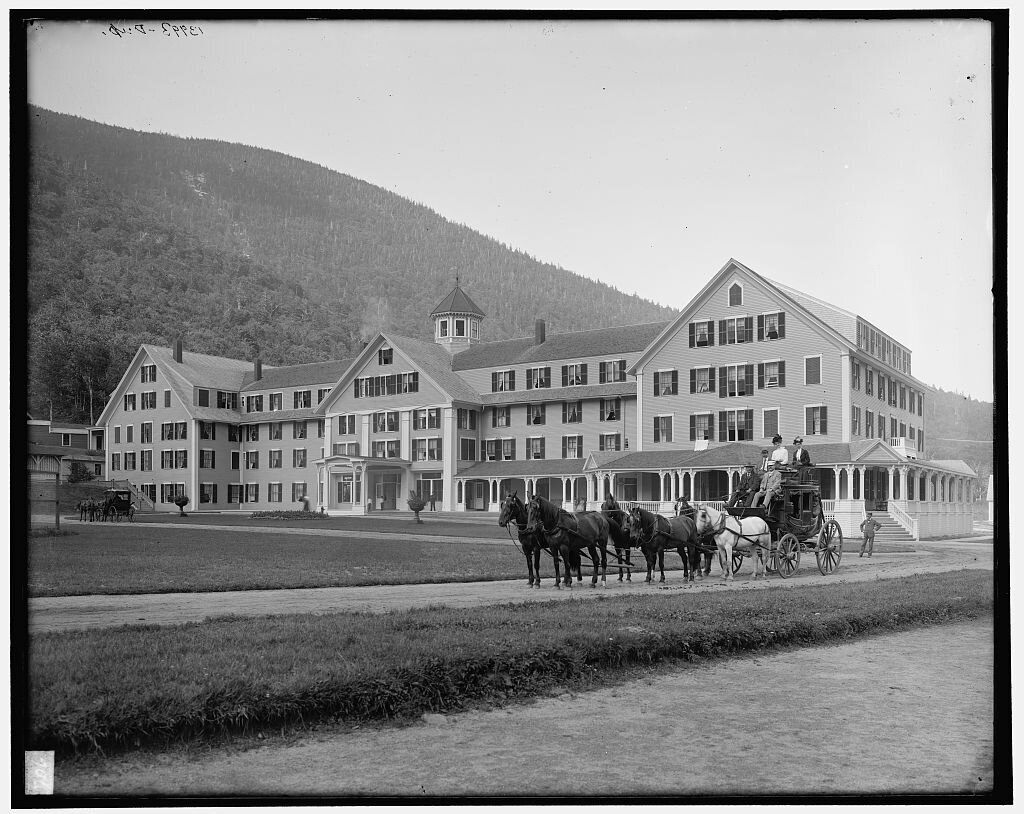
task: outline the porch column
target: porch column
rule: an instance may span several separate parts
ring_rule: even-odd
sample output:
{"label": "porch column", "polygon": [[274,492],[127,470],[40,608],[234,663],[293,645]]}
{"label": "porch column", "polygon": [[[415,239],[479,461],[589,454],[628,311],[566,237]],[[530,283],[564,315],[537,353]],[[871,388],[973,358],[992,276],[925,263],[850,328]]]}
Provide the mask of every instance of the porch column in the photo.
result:
{"label": "porch column", "polygon": [[887,469],[888,480],[887,499],[894,499],[894,485],[895,467],[890,465]]}
{"label": "porch column", "polygon": [[613,497],[617,496],[616,495],[616,488],[615,490],[616,482],[616,477],[615,473],[609,473],[609,490]]}
{"label": "porch column", "polygon": [[690,500],[693,501],[697,499],[696,495],[695,480],[695,470],[691,469],[687,471],[689,477],[690,493]]}
{"label": "porch column", "polygon": [[847,477],[847,492],[844,499],[851,500],[854,498],[853,484],[854,472],[854,465],[848,465],[844,467]]}

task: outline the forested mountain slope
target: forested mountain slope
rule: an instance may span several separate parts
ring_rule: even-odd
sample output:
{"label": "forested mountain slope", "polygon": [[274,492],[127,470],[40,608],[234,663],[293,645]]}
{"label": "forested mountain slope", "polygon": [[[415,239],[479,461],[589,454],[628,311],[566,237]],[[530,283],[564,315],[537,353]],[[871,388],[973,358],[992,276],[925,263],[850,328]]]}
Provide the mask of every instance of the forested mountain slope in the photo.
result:
{"label": "forested mountain slope", "polygon": [[311,163],[263,149],[215,141],[137,132],[31,107],[30,120],[29,247],[30,412],[85,423],[99,411],[140,342],[168,344],[180,334],[188,350],[244,358],[259,355],[270,365],[349,357],[379,328],[429,339],[429,311],[453,287],[455,275],[486,314],[485,340],[529,335],[536,317],[549,320],[549,332],[667,320],[674,311],[528,256],[386,190]]}

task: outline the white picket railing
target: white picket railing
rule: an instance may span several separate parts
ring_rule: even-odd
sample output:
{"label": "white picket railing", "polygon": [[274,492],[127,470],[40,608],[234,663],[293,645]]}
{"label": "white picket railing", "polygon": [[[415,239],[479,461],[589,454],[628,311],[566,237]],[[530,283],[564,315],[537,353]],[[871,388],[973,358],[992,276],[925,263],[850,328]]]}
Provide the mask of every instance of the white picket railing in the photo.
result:
{"label": "white picket railing", "polygon": [[889,515],[909,534],[916,540],[920,539],[919,534],[918,520],[910,516],[904,509],[902,505],[902,501],[890,499],[887,507]]}
{"label": "white picket railing", "polygon": [[824,522],[830,521],[835,519],[835,500],[821,500],[821,509]]}

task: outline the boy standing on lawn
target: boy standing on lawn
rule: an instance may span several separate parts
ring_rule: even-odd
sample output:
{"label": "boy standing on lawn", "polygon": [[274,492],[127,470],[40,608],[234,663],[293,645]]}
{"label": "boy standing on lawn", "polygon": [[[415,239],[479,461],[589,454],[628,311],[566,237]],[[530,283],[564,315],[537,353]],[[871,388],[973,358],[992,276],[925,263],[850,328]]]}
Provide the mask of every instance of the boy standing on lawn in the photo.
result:
{"label": "boy standing on lawn", "polygon": [[872,555],[875,533],[882,526],[873,517],[871,512],[867,512],[866,517],[859,526],[863,536],[859,557],[863,557],[866,549],[869,559]]}

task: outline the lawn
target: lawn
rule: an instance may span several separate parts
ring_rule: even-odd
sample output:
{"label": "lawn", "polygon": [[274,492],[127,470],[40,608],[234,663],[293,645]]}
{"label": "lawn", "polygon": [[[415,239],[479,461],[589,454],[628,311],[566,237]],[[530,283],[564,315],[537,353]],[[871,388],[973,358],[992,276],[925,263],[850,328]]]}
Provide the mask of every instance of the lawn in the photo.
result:
{"label": "lawn", "polygon": [[[420,526],[404,519],[338,518],[304,521],[257,520],[237,516],[185,517],[169,526],[150,523],[89,523],[68,525],[71,535],[29,538],[29,596],[216,591],[469,581],[526,578],[526,561],[506,531],[493,522],[471,523],[429,519]],[[550,556],[544,555],[541,567],[545,581],[554,580]],[[331,531],[374,532],[366,537],[330,536]],[[255,526],[279,533],[249,533],[229,526]],[[445,537],[444,541],[409,539],[406,535]],[[679,567],[678,555],[667,556],[666,567]],[[215,522],[223,528],[195,528],[197,524]],[[392,540],[373,536],[381,532],[396,535]],[[633,553],[633,561],[643,561],[638,551]]]}
{"label": "lawn", "polygon": [[963,571],[880,581],[718,594],[617,596],[588,602],[551,602],[466,609],[430,608],[387,614],[337,614],[234,618],[170,627],[134,627],[37,635],[30,641],[31,748],[63,750],[112,746],[311,723],[320,720],[411,720],[425,712],[460,709],[477,700],[496,702],[539,695],[566,682],[596,682],[620,668],[673,660],[696,661],[740,653],[845,640],[853,636],[992,615],[992,576],[987,572]]}

